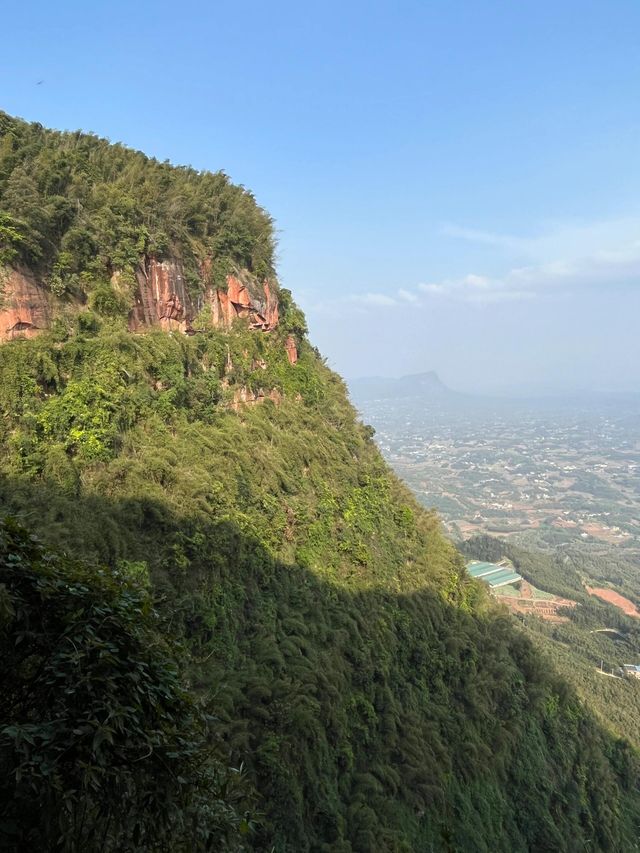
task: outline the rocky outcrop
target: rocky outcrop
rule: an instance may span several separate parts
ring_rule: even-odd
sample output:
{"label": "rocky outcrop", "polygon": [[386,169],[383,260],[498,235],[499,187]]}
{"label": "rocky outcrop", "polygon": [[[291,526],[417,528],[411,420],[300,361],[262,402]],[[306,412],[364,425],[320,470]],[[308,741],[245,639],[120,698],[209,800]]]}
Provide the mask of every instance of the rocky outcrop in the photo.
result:
{"label": "rocky outcrop", "polygon": [[264,331],[270,331],[278,325],[278,304],[277,297],[272,291],[268,281],[263,282],[261,294],[254,282],[244,281],[233,275],[227,277],[227,290],[215,289],[209,289],[204,296],[211,308],[213,326],[229,328],[237,318],[243,318],[248,320],[252,328]]}
{"label": "rocky outcrop", "polygon": [[271,289],[268,280],[265,280],[263,287],[265,296],[265,300],[263,309],[264,313],[264,321],[267,329],[273,329],[278,325],[279,319],[279,306],[277,296]]}
{"label": "rocky outcrop", "polygon": [[[266,280],[261,285],[248,273],[227,276],[227,289],[217,288],[204,284],[209,274],[205,265],[202,270],[203,287],[198,295],[192,295],[187,287],[183,266],[178,259],[161,261],[148,257],[138,265],[135,274],[135,290],[128,320],[129,331],[138,332],[151,327],[159,327],[165,330],[193,334],[198,330],[195,326],[196,319],[205,305],[210,308],[210,324],[215,328],[230,328],[237,318],[245,319],[251,328],[267,332],[277,327],[279,318],[277,293]],[[50,326],[54,303],[49,291],[26,269],[0,270],[0,341],[7,341],[17,337],[32,337]],[[112,286],[123,295],[120,276],[117,271],[112,278]]]}
{"label": "rocky outcrop", "polygon": [[262,403],[268,398],[277,406],[282,402],[282,394],[278,389],[274,388],[267,392],[263,389],[253,391],[244,385],[234,390],[232,399],[228,405],[236,412],[243,407]]}
{"label": "rocky outcrop", "polygon": [[166,330],[178,330],[187,333],[191,327],[190,322],[196,312],[185,286],[184,270],[178,261],[160,261],[150,259],[140,263],[136,271],[137,288],[134,305],[129,313],[129,327],[131,331],[137,331],[149,326],[157,325]]}
{"label": "rocky outcrop", "polygon": [[[206,305],[210,306],[211,322],[214,327],[229,328],[237,318],[246,318],[252,328],[269,331],[278,325],[278,304],[277,297],[266,280],[261,287],[250,276],[228,275],[226,290],[209,286],[203,288],[202,296],[193,298],[186,287],[184,272],[179,260],[161,261],[150,259],[140,264],[136,272],[137,288],[134,305],[130,312],[129,327],[134,332],[149,326],[158,325],[167,330],[176,330],[190,334],[195,332],[193,323],[200,310]],[[203,277],[208,269],[203,265]]]}
{"label": "rocky outcrop", "polygon": [[36,336],[40,331],[49,327],[51,315],[48,293],[28,270],[22,269],[0,271],[0,341],[8,341],[17,338],[27,338]]}
{"label": "rocky outcrop", "polygon": [[286,340],[285,345],[286,352],[290,364],[294,364],[298,361],[298,356],[297,345],[295,339],[292,335],[289,335]]}

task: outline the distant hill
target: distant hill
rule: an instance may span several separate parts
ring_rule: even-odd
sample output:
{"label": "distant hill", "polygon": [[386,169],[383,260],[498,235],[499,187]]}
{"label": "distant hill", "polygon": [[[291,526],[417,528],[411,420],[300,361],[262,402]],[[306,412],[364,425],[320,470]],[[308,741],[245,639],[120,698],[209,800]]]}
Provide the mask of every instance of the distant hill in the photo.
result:
{"label": "distant hill", "polygon": [[449,388],[442,382],[434,370],[422,373],[409,375],[398,378],[386,377],[364,377],[350,380],[348,386],[354,400],[385,399],[390,399],[416,397],[428,397],[442,399],[451,399],[465,396]]}
{"label": "distant hill", "polygon": [[510,393],[479,393],[456,391],[445,385],[434,370],[400,377],[361,377],[348,380],[348,386],[351,398],[357,404],[378,400],[428,400],[446,403],[447,407],[479,409],[500,411],[526,408],[531,410],[586,409],[605,406],[618,407],[622,405],[634,408],[640,404],[640,393],[577,390],[572,392],[557,393],[543,392],[524,385],[519,392],[514,388]]}

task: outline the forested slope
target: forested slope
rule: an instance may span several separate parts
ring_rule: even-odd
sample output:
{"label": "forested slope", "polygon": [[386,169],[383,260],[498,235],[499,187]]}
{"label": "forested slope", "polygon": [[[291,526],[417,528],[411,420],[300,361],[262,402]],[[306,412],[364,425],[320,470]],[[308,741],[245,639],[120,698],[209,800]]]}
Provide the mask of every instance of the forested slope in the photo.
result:
{"label": "forested slope", "polygon": [[261,277],[273,275],[274,235],[271,217],[257,205],[250,192],[232,183],[223,172],[205,173],[156,161],[138,152],[83,132],[62,133],[18,120],[0,111],[0,263],[25,264],[40,274],[59,298],[92,291],[117,269],[128,276],[145,254],[163,258],[177,252],[183,262],[189,283],[197,288],[201,262],[209,255],[213,277],[221,284],[235,263]]}
{"label": "forested slope", "polygon": [[[182,676],[192,695],[206,698],[217,761],[222,768],[246,763],[246,796],[260,813],[240,830],[236,806],[230,803],[228,843],[264,851],[568,851],[637,849],[640,808],[637,756],[627,744],[604,731],[528,640],[465,574],[462,558],[442,535],[436,516],[421,509],[380,458],[369,429],[359,423],[343,387],[305,337],[303,316],[282,291],[278,324],[264,333],[240,317],[228,328],[201,327],[189,336],[149,328],[143,335],[128,332],[126,306],[115,312],[92,300],[92,275],[102,275],[102,287],[112,286],[114,270],[75,266],[83,284],[72,312],[65,310],[66,295],[50,294],[58,322],[30,340],[13,340],[0,348],[0,496],[3,512],[18,517],[51,548],[123,578],[150,588],[159,616],[154,629],[183,643]],[[207,237],[190,222],[170,236],[172,257],[192,257],[217,264],[216,188],[209,177],[187,172],[196,193],[214,194],[205,213]],[[240,249],[225,254],[224,269],[239,275],[264,275]],[[33,261],[40,287],[50,288],[61,246]],[[14,131],[10,147],[15,163],[1,174],[4,194],[28,153]],[[53,159],[75,146],[71,137],[35,130]],[[9,227],[23,235],[30,233],[32,213],[11,203]],[[148,190],[160,195],[173,170],[149,163]],[[108,169],[111,148],[100,142],[102,180],[118,185],[123,169]],[[3,762],[17,761],[7,730],[1,730]],[[143,157],[116,147],[113,162]],[[32,709],[16,706],[14,723],[24,723]],[[123,849],[106,829],[106,849]],[[8,256],[7,264],[28,263],[29,255]],[[85,173],[72,157],[69,178]],[[21,251],[19,239],[11,237],[10,251]],[[160,840],[141,849],[167,849]],[[294,337],[297,361],[286,347]],[[79,146],[99,145],[80,136]],[[122,265],[141,263],[127,254]],[[20,671],[2,674],[19,681]]]}
{"label": "forested slope", "polygon": [[[554,554],[527,551],[511,543],[488,536],[475,536],[463,543],[462,548],[470,557],[495,561],[508,558],[522,575],[540,589],[577,601],[578,607],[565,609],[566,622],[551,625],[536,617],[520,616],[521,621],[531,641],[543,650],[556,668],[598,716],[603,725],[619,736],[627,737],[636,749],[640,749],[640,682],[634,679],[611,678],[598,671],[602,668],[609,674],[618,674],[623,665],[640,660],[640,624],[638,619],[627,616],[618,608],[589,595],[585,589],[586,571],[592,567],[587,560],[568,554],[565,548]],[[608,578],[615,577],[615,563]]]}

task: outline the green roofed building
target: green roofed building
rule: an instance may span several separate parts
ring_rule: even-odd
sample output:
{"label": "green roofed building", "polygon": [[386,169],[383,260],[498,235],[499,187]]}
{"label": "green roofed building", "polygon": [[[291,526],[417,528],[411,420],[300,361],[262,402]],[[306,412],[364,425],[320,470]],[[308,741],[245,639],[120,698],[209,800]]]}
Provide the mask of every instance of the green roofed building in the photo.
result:
{"label": "green roofed building", "polygon": [[522,579],[522,576],[515,572],[512,567],[499,565],[493,563],[478,561],[471,561],[467,566],[467,570],[470,575],[475,578],[480,579],[488,583],[491,589],[495,589],[507,585],[519,583]]}

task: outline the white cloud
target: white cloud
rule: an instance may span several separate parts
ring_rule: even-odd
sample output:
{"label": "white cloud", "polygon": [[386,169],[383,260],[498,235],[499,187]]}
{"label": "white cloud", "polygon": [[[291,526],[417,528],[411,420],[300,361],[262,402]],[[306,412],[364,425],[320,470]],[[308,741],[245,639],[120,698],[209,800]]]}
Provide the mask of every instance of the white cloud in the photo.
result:
{"label": "white cloud", "polygon": [[461,227],[454,224],[444,224],[440,230],[443,235],[465,240],[470,242],[482,244],[519,251],[526,251],[529,244],[528,240],[508,235],[469,228]]}
{"label": "white cloud", "polygon": [[418,295],[414,292],[401,288],[398,291],[398,297],[403,300],[410,303],[418,303],[419,299]]}
{"label": "white cloud", "polygon": [[640,286],[640,218],[630,218],[583,224],[557,224],[533,237],[520,237],[449,225],[443,227],[442,232],[450,237],[494,246],[503,257],[502,263],[494,263],[494,267],[503,267],[503,272],[488,275],[474,270],[461,276],[427,281],[411,287],[406,286],[386,293],[370,292],[344,295],[336,299],[322,300],[309,308],[323,314],[343,314],[347,304],[359,312],[375,311],[382,308],[406,310],[409,305],[417,305],[433,298],[480,304],[491,304],[529,300],[551,294],[572,293],[578,294],[595,289],[610,291]]}
{"label": "white cloud", "polygon": [[526,299],[550,293],[583,292],[589,289],[616,289],[640,286],[640,218],[630,217],[584,224],[556,224],[537,236],[524,238],[449,225],[443,226],[442,233],[450,237],[497,247],[503,255],[526,257],[529,262],[524,265],[507,265],[504,273],[491,277],[475,273],[427,285],[419,285],[418,290],[433,295],[443,295],[467,301],[486,302]]}
{"label": "white cloud", "polygon": [[463,280],[464,284],[472,288],[481,288],[486,289],[491,287],[491,280],[485,276],[478,275],[471,273],[466,276]]}
{"label": "white cloud", "polygon": [[509,286],[508,282],[498,278],[493,279],[475,274],[470,273],[462,277],[454,279],[447,279],[437,283],[422,284],[418,285],[418,289],[421,293],[434,297],[447,298],[476,303],[491,303],[529,299],[535,295],[532,290],[518,286]]}
{"label": "white cloud", "polygon": [[384,307],[389,307],[397,305],[397,300],[386,294],[380,293],[369,293],[352,295],[349,300],[359,304]]}
{"label": "white cloud", "polygon": [[543,224],[538,233],[526,237],[457,226],[453,224],[444,224],[440,230],[443,235],[468,242],[491,246],[502,251],[503,255],[518,255],[529,258],[532,262],[547,263],[559,259],[588,257],[594,252],[611,252],[616,254],[635,244],[635,252],[640,248],[638,242],[640,238],[640,216],[628,216],[592,222],[548,222]]}
{"label": "white cloud", "polygon": [[319,298],[300,300],[304,311],[331,317],[340,317],[344,315],[346,309],[360,313],[370,312],[384,308],[395,308],[401,303],[393,296],[383,293],[367,292],[365,293],[357,293],[345,294],[336,298],[326,297],[323,293]]}

